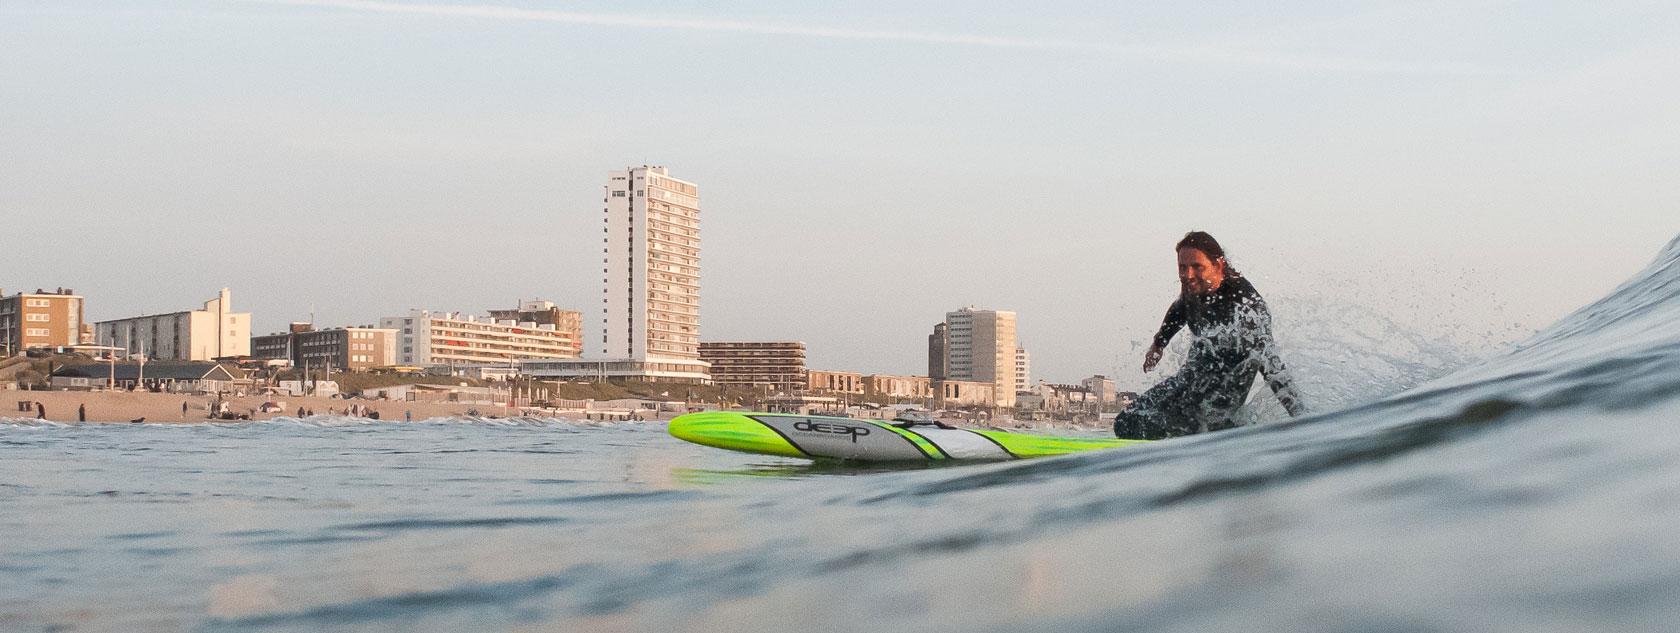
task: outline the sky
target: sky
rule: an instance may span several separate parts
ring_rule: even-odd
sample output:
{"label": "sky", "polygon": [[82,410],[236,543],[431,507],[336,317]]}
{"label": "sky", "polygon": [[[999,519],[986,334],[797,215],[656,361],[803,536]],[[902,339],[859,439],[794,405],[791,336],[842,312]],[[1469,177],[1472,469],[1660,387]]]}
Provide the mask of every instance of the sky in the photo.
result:
{"label": "sky", "polygon": [[1680,232],[1680,42],[1680,8],[1671,3],[1385,2],[1171,3],[807,2],[275,1],[0,1],[0,289],[71,287],[86,297],[89,321],[193,308],[225,286],[262,334],[311,317],[322,327],[366,324],[416,308],[480,313],[537,297],[582,310],[601,292],[593,234],[608,170],[653,163],[699,185],[702,199],[702,340],[804,340],[811,368],[922,375],[930,328],[962,305],[1015,311],[1038,378],[1064,383],[1134,365],[1177,289],[1171,244],[1188,229],[1210,230],[1274,304],[1312,300],[1361,306],[1431,331],[1514,332],[1539,328],[1614,288]]}

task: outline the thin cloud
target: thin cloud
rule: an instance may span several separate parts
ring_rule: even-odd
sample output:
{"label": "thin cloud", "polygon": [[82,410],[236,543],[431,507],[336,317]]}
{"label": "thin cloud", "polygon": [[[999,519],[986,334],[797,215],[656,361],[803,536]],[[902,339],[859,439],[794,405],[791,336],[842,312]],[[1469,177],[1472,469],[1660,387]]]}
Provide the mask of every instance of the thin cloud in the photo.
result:
{"label": "thin cloud", "polygon": [[697,31],[846,40],[900,42],[993,48],[1079,51],[1165,62],[1266,67],[1298,71],[1328,71],[1374,73],[1450,75],[1504,75],[1510,71],[1465,64],[1420,63],[1295,56],[1215,49],[1147,46],[1119,46],[1100,42],[1004,37],[971,34],[857,29],[720,19],[654,17],[644,15],[591,13],[471,4],[415,4],[375,0],[244,0],[251,3],[324,8],[366,12],[460,18],[474,18],[637,29]]}

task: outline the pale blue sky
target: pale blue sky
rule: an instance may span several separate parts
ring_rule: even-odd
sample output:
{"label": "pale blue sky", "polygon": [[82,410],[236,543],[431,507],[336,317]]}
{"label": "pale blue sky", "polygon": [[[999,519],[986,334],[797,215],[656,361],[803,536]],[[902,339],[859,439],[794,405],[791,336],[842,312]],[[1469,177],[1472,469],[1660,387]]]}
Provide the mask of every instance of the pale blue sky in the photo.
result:
{"label": "pale blue sky", "polygon": [[659,163],[701,186],[703,201],[703,339],[804,339],[814,368],[903,373],[925,371],[925,334],[947,311],[965,304],[1016,310],[1039,377],[1062,381],[1128,366],[1175,291],[1170,243],[1188,228],[1211,230],[1275,303],[1308,297],[1366,305],[1441,329],[1537,327],[1600,295],[1644,264],[1680,230],[1679,11],[1669,3],[1052,3],[538,2],[0,2],[0,213],[7,231],[0,288],[71,286],[87,296],[90,320],[192,307],[225,285],[265,333],[314,312],[321,325],[362,324],[415,307],[479,311],[538,296],[585,310],[600,293],[594,232],[606,171],[632,164]]}

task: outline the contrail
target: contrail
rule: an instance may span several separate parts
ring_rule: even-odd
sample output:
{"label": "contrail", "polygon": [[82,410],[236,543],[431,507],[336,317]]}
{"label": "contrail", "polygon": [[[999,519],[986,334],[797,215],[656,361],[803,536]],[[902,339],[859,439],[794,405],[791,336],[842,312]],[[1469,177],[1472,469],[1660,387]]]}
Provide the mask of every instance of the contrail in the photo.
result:
{"label": "contrail", "polygon": [[1217,49],[1150,46],[1122,46],[1098,42],[1055,39],[1038,39],[912,31],[870,30],[719,19],[654,17],[645,15],[592,13],[469,4],[414,4],[377,0],[242,0],[250,3],[326,8],[380,13],[494,19],[624,28],[737,33],[850,40],[904,42],[996,48],[1083,51],[1152,61],[1266,67],[1300,71],[1330,71],[1376,73],[1452,75],[1505,75],[1511,71],[1461,64],[1393,62],[1267,54]]}

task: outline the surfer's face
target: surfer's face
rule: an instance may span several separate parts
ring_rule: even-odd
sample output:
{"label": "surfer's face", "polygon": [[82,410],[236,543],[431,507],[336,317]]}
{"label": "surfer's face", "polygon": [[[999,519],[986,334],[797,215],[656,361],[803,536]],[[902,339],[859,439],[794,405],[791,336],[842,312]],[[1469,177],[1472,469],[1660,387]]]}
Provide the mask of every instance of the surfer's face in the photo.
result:
{"label": "surfer's face", "polygon": [[1221,260],[1211,260],[1199,249],[1185,248],[1178,251],[1178,272],[1182,292],[1186,294],[1204,295],[1213,292],[1219,288],[1225,276],[1225,262]]}

